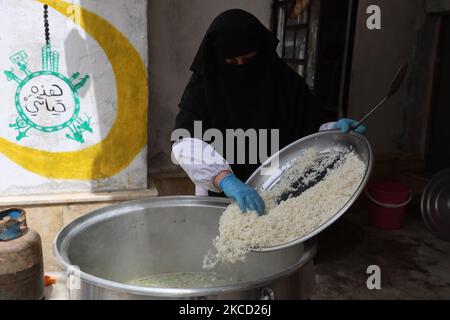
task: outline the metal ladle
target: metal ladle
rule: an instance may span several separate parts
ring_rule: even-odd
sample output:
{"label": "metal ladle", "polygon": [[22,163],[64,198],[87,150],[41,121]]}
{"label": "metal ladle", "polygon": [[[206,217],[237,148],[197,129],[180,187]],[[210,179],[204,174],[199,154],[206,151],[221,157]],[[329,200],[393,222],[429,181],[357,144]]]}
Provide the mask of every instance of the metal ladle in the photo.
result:
{"label": "metal ladle", "polygon": [[356,126],[351,129],[355,130],[360,126],[373,114],[383,105],[393,96],[396,94],[400,87],[406,75],[408,68],[408,63],[404,63],[399,69],[397,73],[392,81],[387,94],[386,97],[382,100],[363,117]]}

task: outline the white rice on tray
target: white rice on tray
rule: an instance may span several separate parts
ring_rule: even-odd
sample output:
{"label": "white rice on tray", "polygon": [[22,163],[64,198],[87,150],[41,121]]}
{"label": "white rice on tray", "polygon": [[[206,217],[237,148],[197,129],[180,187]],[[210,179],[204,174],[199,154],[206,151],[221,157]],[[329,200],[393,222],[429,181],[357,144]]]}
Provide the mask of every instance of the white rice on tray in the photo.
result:
{"label": "white rice on tray", "polygon": [[[333,169],[329,171],[324,179],[295,198],[290,198],[277,205],[275,201],[292,183],[304,175],[306,169],[311,167],[319,154],[315,149],[309,149],[287,170],[282,179],[272,190],[260,193],[266,204],[266,214],[260,218],[255,212],[242,213],[236,203],[229,205],[220,218],[219,234],[213,241],[216,253],[211,252],[206,255],[203,264],[203,269],[213,269],[217,263],[235,263],[239,261],[244,261],[246,254],[254,248],[280,245],[309,234],[332,217],[336,213],[347,203],[358,187],[365,173],[365,164],[358,158],[354,152],[347,152]],[[319,171],[336,159],[337,153],[331,153],[319,166],[313,169]],[[315,177],[314,172],[308,176],[304,176],[303,183]]]}

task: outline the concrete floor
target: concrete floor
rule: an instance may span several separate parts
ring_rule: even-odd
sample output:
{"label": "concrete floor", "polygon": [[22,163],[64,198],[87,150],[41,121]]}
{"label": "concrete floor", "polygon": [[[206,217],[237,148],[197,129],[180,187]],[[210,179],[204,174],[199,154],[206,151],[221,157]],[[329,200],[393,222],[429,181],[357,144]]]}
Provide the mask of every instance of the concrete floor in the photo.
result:
{"label": "concrete floor", "polygon": [[[350,212],[344,217],[331,227],[319,235],[319,249],[316,258],[316,275],[317,291],[312,299],[450,299],[450,242],[445,242],[438,239],[427,230],[417,213],[408,212],[404,227],[397,231],[378,230],[367,225],[367,212]],[[381,290],[368,290],[366,283],[369,276],[366,272],[369,265],[378,265],[381,270]]]}

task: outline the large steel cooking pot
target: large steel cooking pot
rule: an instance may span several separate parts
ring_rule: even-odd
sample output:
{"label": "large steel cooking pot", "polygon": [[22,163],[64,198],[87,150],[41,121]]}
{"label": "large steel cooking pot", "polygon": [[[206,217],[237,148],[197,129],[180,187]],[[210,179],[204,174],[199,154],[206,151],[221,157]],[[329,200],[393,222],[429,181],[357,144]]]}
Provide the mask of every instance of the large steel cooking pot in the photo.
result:
{"label": "large steel cooking pot", "polygon": [[70,293],[72,299],[292,299],[309,298],[314,281],[314,274],[312,270],[312,260],[316,250],[316,243],[312,240],[278,251],[261,253],[257,252],[250,253],[245,262],[229,265],[219,265],[215,271],[222,275],[232,276],[234,280],[228,284],[217,287],[180,289],[176,288],[149,288],[126,284],[132,280],[155,274],[182,272],[201,272],[203,257],[212,247],[212,240],[218,233],[218,225],[221,214],[230,202],[226,199],[207,197],[163,197],[129,202],[95,211],[76,220],[59,232],[54,243],[54,252],[57,259],[66,270],[78,270],[74,266],[79,268],[80,287],[72,289]]}

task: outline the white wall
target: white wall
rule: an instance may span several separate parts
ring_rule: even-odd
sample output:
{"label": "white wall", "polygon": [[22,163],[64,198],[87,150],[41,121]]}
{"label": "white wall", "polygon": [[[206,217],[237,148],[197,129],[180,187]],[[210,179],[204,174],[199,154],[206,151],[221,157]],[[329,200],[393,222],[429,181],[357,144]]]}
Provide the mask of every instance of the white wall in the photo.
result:
{"label": "white wall", "polygon": [[[425,13],[422,0],[360,0],[355,39],[349,99],[349,117],[359,119],[382,99],[387,92],[390,83],[398,68],[402,63],[413,60],[420,28],[422,25]],[[386,153],[399,151],[404,128],[405,114],[408,110],[408,93],[409,77],[407,77],[401,89],[397,95],[368,120],[367,124],[369,128],[368,137],[377,153]],[[382,30],[369,30],[366,26],[367,15],[366,10],[369,5],[378,5],[381,9],[381,16]]]}
{"label": "white wall", "polygon": [[[118,108],[117,75],[113,69],[111,59],[122,60],[118,65],[126,67],[128,56],[109,48],[109,52],[96,40],[103,35],[93,36],[71,19],[80,20],[78,15],[66,16],[70,11],[52,6],[65,5],[78,5],[108,21],[114,28],[107,28],[111,35],[115,29],[120,31],[131,44],[130,51],[137,52],[136,57],[144,71],[148,58],[146,0],[90,0],[58,1],[48,0],[49,10],[50,38],[52,49],[59,52],[59,73],[68,78],[75,72],[79,72],[81,76],[90,76],[84,86],[78,90],[80,101],[80,117],[84,120],[90,117],[92,132],[83,132],[84,141],[76,141],[66,138],[71,132],[68,128],[52,133],[48,133],[33,129],[27,131],[27,136],[17,142],[18,131],[9,126],[15,122],[19,115],[15,105],[15,94],[20,81],[8,81],[3,71],[13,71],[22,81],[27,76],[10,60],[11,56],[22,50],[26,53],[30,72],[42,71],[41,50],[45,45],[43,11],[43,3],[37,1],[21,0],[2,0],[0,15],[0,102],[2,113],[0,120],[0,194],[4,196],[16,194],[32,194],[137,189],[147,188],[147,165],[145,140],[135,156],[119,172],[101,179],[77,178],[53,178],[65,175],[64,170],[54,168],[62,164],[55,159],[64,158],[64,153],[76,153],[101,144],[108,135],[115,122]],[[95,167],[95,156],[100,153],[93,153],[92,159],[81,159],[90,166],[83,166],[80,162],[66,163],[66,168],[83,171],[85,176],[95,175],[106,167]],[[35,154],[43,160],[33,166],[25,160],[31,154]],[[144,78],[139,89],[127,91],[139,92],[148,91],[144,72],[140,76]],[[53,125],[57,122],[56,117],[42,116],[41,120]],[[93,25],[99,27],[100,23],[97,17],[86,22],[85,28]],[[66,90],[67,108],[71,103],[71,90]],[[52,85],[41,78],[36,82],[40,85]],[[145,120],[142,118],[143,128],[141,137],[145,137]],[[49,156],[47,152],[58,153],[60,157]],[[109,40],[114,43],[119,37],[113,37]],[[39,117],[46,111],[42,108],[39,112]],[[125,137],[129,132],[121,132]],[[24,147],[31,148],[29,153]]]}
{"label": "white wall", "polygon": [[173,129],[175,117],[178,111],[178,104],[184,89],[190,76],[189,68],[202,39],[207,29],[215,16],[228,9],[241,8],[255,14],[268,28],[270,24],[271,6],[271,0],[191,0],[187,1],[173,0],[149,0],[149,57],[150,65],[149,144],[150,172],[166,171],[171,164],[170,159],[170,135]]}

